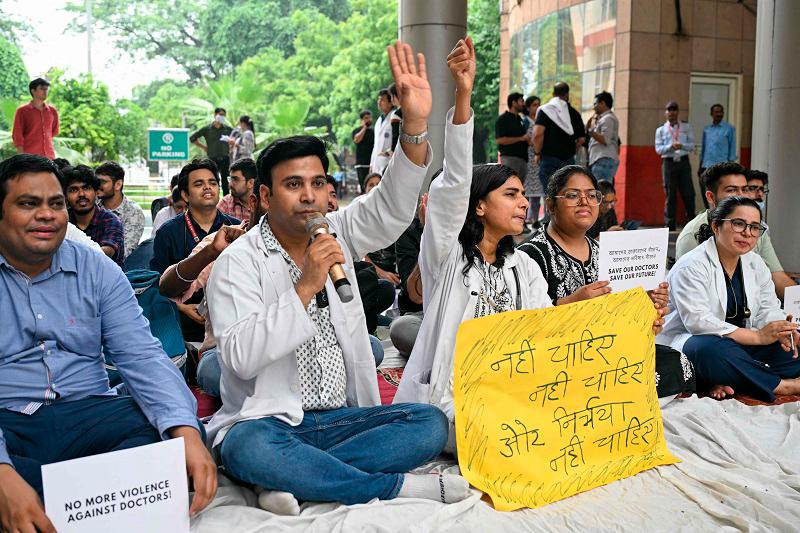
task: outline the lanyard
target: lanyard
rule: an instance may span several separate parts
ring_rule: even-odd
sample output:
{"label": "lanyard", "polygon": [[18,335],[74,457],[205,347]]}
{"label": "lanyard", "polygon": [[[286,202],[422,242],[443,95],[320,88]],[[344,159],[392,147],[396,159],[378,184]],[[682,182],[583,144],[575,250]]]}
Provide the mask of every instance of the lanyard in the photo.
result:
{"label": "lanyard", "polygon": [[667,122],[668,129],[672,137],[673,141],[674,142],[678,142],[679,138],[680,130],[680,124],[678,121],[677,126],[677,128],[673,129],[672,125],[668,123]]}
{"label": "lanyard", "polygon": [[200,240],[194,227],[191,221],[187,210],[184,214],[185,221],[188,228],[196,244],[200,241]]}

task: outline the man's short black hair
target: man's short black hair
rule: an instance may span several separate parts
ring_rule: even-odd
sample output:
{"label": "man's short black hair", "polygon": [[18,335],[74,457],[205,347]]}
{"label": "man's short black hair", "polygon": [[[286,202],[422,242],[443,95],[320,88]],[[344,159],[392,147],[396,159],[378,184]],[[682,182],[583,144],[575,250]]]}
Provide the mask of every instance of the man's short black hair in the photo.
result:
{"label": "man's short black hair", "polygon": [[595,99],[600,102],[603,102],[609,109],[613,107],[613,96],[608,91],[603,91],[595,95]]}
{"label": "man's short black hair", "polygon": [[53,158],[53,163],[60,169],[62,169],[69,166],[72,166],[69,160],[68,160],[64,158],[55,158],[54,160]]}
{"label": "man's short black hair", "polygon": [[244,158],[237,160],[234,164],[230,166],[230,172],[236,171],[240,171],[244,176],[246,180],[256,179],[258,174],[256,164],[254,160],[250,158]]}
{"label": "man's short black hair", "polygon": [[124,180],[125,172],[123,168],[117,163],[113,161],[107,161],[99,165],[95,170],[95,175],[98,176],[103,175],[111,178],[114,183],[120,180]]}
{"label": "man's short black hair", "polygon": [[513,92],[508,95],[507,100],[507,108],[511,108],[514,102],[518,101],[520,99],[524,98],[524,95],[520,93],[516,92]]}
{"label": "man's short black hair", "polygon": [[600,180],[598,183],[598,188],[604,196],[611,193],[616,194],[615,188],[611,182],[606,180]]}
{"label": "man's short black hair", "polygon": [[7,192],[7,182],[23,174],[30,173],[50,172],[58,179],[63,189],[65,188],[64,179],[62,172],[50,159],[42,156],[30,154],[17,154],[0,162],[0,219],[3,217],[2,208]]}
{"label": "man's short black hair", "polygon": [[214,110],[214,114],[222,113],[227,114],[225,108],[220,107],[216,107]]}
{"label": "man's short black hair", "polygon": [[198,158],[193,160],[182,168],[179,175],[178,184],[179,191],[188,193],[189,183],[189,174],[194,171],[202,169],[206,169],[212,172],[218,184],[220,181],[218,168],[215,162],[207,158]]}
{"label": "man's short black hair", "polygon": [[385,88],[380,90],[379,89],[378,98],[384,97],[385,96],[390,102],[391,100],[391,94],[389,90]]}
{"label": "man's short black hair", "polygon": [[564,97],[568,95],[570,91],[569,85],[565,82],[559,82],[554,85],[553,92],[553,97]]}
{"label": "man's short black hair", "polygon": [[714,112],[714,108],[719,107],[724,113],[724,107],[722,104],[718,103],[714,104],[710,107],[710,113],[712,113]]}
{"label": "man's short black hair", "polygon": [[64,178],[63,185],[65,191],[73,183],[77,183],[86,184],[96,191],[99,187],[99,181],[92,169],[86,165],[81,164],[71,167],[66,167],[63,171]]}
{"label": "man's short black hair", "polygon": [[42,78],[36,78],[29,83],[29,92],[32,96],[34,90],[40,86],[44,86],[49,87],[50,83],[46,80]]}
{"label": "man's short black hair", "polygon": [[372,115],[371,111],[365,109],[361,111],[359,115],[359,118],[362,119],[367,115]]}
{"label": "man's short black hair", "polygon": [[327,174],[329,165],[325,143],[317,137],[308,135],[300,135],[277,139],[268,145],[260,154],[257,161],[259,183],[272,189],[272,177],[271,172],[273,167],[284,161],[292,159],[310,156],[315,156],[320,159],[323,169],[323,173]]}
{"label": "man's short black hair", "polygon": [[398,93],[397,88],[395,83],[392,83],[388,86],[388,90],[391,96],[398,97]]}
{"label": "man's short black hair", "polygon": [[170,194],[173,203],[180,201],[184,201],[180,190],[176,187],[172,189],[171,196]]}
{"label": "man's short black hair", "polygon": [[702,176],[702,179],[705,190],[709,191],[716,196],[719,183],[722,177],[730,175],[740,174],[748,177],[748,172],[741,164],[734,162],[723,162],[712,165],[705,170]]}
{"label": "man's short black hair", "polygon": [[170,190],[174,189],[177,187],[179,179],[180,174],[176,174],[171,177],[170,184]]}
{"label": "man's short black hair", "polygon": [[750,169],[746,175],[747,180],[758,180],[762,181],[764,185],[768,184],[768,174],[765,172],[760,170]]}

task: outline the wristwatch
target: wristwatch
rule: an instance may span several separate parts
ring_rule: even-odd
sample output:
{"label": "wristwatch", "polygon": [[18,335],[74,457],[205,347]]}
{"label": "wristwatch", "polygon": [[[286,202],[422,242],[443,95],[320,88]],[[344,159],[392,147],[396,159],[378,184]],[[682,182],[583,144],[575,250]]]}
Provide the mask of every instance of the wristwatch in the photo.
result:
{"label": "wristwatch", "polygon": [[429,134],[427,130],[417,135],[409,135],[401,130],[399,140],[406,143],[418,145],[423,143],[427,141]]}

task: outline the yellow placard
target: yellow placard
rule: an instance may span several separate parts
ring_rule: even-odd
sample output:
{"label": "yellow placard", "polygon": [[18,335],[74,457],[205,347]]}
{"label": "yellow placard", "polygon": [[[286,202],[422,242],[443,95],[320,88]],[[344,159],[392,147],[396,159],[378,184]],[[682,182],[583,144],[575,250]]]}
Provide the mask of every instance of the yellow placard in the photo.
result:
{"label": "yellow placard", "polygon": [[460,326],[457,338],[454,374],[455,421],[459,464],[468,482],[490,495],[497,510],[508,511],[524,507],[535,508],[655,467],[677,462],[666,447],[655,384],[655,352],[652,325],[657,316],[649,296],[640,288],[577,303],[540,310],[511,312],[467,321]]}

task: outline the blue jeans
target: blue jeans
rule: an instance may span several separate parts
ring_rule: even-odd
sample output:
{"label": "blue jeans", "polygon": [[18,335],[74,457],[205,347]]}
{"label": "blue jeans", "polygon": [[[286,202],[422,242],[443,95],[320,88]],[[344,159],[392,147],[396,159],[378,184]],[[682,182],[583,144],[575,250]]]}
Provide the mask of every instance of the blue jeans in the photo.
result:
{"label": "blue jeans", "polygon": [[564,160],[562,160],[556,157],[542,155],[539,167],[539,178],[546,194],[550,177],[559,169],[565,166],[574,164],[575,160],[574,156]]}
{"label": "blue jeans", "polygon": [[161,438],[158,432],[150,423],[132,397],[96,396],[79,400],[58,402],[42,406],[31,416],[0,408],[0,425],[13,466],[23,479],[42,496],[41,465],[160,442]]}
{"label": "blue jeans", "polygon": [[220,447],[222,463],[227,472],[241,481],[270,489],[290,492],[301,501],[335,501],[347,504],[365,503],[375,498],[387,500],[395,498],[402,485],[405,473],[435,458],[442,450],[447,440],[448,424],[446,416],[437,407],[421,404],[398,404],[363,408],[343,408],[327,411],[308,411],[299,426],[292,426],[274,417],[239,422],[228,431]]}
{"label": "blue jeans", "polygon": [[609,157],[600,158],[590,165],[590,170],[597,180],[608,181],[613,185],[616,172],[620,162]]}
{"label": "blue jeans", "polygon": [[794,359],[791,352],[784,351],[779,343],[762,346],[752,346],[742,345],[729,338],[712,335],[695,335],[687,340],[682,351],[691,361],[695,367],[699,391],[705,390],[715,385],[727,385],[733,388],[734,392],[749,395],[761,400],[771,402],[775,400],[774,391],[782,378],[794,378],[800,376],[800,359]]}
{"label": "blue jeans", "polygon": [[[218,398],[221,397],[220,386],[221,372],[218,347],[215,346],[203,352],[202,356],[198,365],[196,375],[196,379],[199,386],[204,393]],[[376,337],[369,335],[370,343],[377,367],[381,363],[384,357],[384,349],[380,340]]]}

